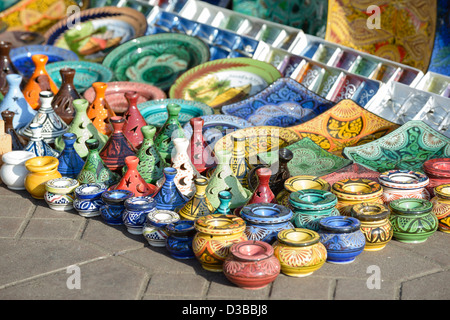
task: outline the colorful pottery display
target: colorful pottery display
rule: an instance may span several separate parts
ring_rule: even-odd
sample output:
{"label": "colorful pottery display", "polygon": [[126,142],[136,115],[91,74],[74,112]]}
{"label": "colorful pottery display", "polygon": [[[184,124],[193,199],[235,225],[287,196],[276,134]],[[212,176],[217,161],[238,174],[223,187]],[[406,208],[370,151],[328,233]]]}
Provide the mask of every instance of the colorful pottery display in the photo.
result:
{"label": "colorful pottery display", "polygon": [[193,249],[195,256],[205,270],[216,272],[222,272],[224,260],[228,257],[230,248],[232,244],[248,240],[244,232],[246,225],[243,219],[234,215],[211,214],[197,219],[194,225],[197,232],[194,237],[193,242]]}
{"label": "colorful pottery display", "polygon": [[450,166],[450,158],[436,158],[425,161],[422,168],[425,173],[429,179],[429,185],[425,188],[429,191],[430,195],[434,196],[434,188],[440,185],[445,184],[450,184],[450,172],[449,174]]}
{"label": "colorful pottery display", "polygon": [[405,199],[397,199],[389,203],[389,208],[391,213],[389,218],[393,227],[393,238],[398,241],[408,243],[421,243],[427,240],[438,228],[438,219],[433,212],[433,203],[424,199],[407,198]]}
{"label": "colorful pottery display", "polygon": [[14,128],[13,124],[15,113],[12,111],[6,110],[1,112],[1,119],[3,119],[4,123],[4,129],[5,133],[9,134],[11,137],[12,150],[23,150],[25,146],[27,143],[23,136],[19,135]]}
{"label": "colorful pottery display", "polygon": [[73,206],[80,216],[87,217],[85,218],[94,217],[100,215],[100,210],[104,203],[102,199],[102,194],[107,190],[107,186],[101,183],[83,183],[78,187],[74,190],[75,194],[75,199],[73,203]]}
{"label": "colorful pottery display", "polygon": [[74,148],[74,143],[76,142],[77,136],[72,133],[65,133],[61,136],[64,142],[64,148],[60,154],[58,158],[59,162],[58,170],[62,175],[63,177],[67,177],[75,179],[77,178],[85,163],[85,162],[78,154]]}
{"label": "colorful pottery display", "polygon": [[146,220],[148,215],[155,211],[156,211],[156,203],[154,199],[150,197],[142,196],[136,196],[125,200],[124,204],[125,208],[122,217],[123,223],[126,227],[128,232],[132,234],[142,234]]}
{"label": "colorful pottery display", "polygon": [[450,233],[450,184],[443,184],[436,187],[434,192],[435,196],[430,200],[433,205],[433,212],[436,216],[438,220],[438,230],[446,233]]}
{"label": "colorful pottery display", "polygon": [[74,78],[77,71],[75,69],[66,67],[62,67],[59,71],[61,79],[62,79],[58,86],[59,89],[52,101],[52,106],[55,112],[66,124],[70,124],[74,117],[75,110],[73,106],[73,100],[81,98],[74,83]]}
{"label": "colorful pottery display", "polygon": [[110,122],[111,119],[116,116],[116,115],[109,105],[105,97],[105,93],[107,88],[107,84],[100,82],[96,82],[92,84],[95,92],[95,96],[94,100],[90,103],[88,108],[86,112],[88,117],[99,132],[107,136],[110,136],[114,129]]}
{"label": "colorful pottery display", "polygon": [[167,239],[169,235],[168,231],[166,230],[166,226],[175,223],[180,219],[179,215],[175,212],[170,210],[161,210],[157,209],[147,214],[143,230],[143,234],[144,238],[148,241],[149,245],[156,247],[165,247]]}
{"label": "colorful pottery display", "polygon": [[375,203],[360,203],[353,206],[351,210],[351,216],[359,220],[361,224],[360,228],[366,239],[365,251],[378,251],[384,248],[388,242],[392,239],[393,233],[392,225],[389,219],[390,213],[386,205]]}
{"label": "colorful pottery display", "polygon": [[318,233],[312,230],[299,228],[294,228],[280,231],[277,236],[277,241],[273,244],[274,250],[274,254],[278,259],[280,261],[282,273],[292,277],[303,277],[308,276],[321,268],[327,259],[327,250],[320,240],[321,239]]}
{"label": "colorful pottery display", "polygon": [[193,239],[195,235],[196,231],[194,227],[194,221],[190,220],[180,220],[169,224],[165,226],[165,230],[168,235],[165,245],[167,250],[173,258],[178,259],[194,259],[195,255],[192,248]]}
{"label": "colorful pottery display", "polygon": [[214,154],[211,147],[209,145],[204,139],[203,134],[204,120],[199,117],[191,118],[189,122],[192,131],[189,138],[186,134],[186,127],[184,127],[186,137],[189,141],[189,145],[188,152],[191,163],[194,165],[196,170],[201,174],[214,165],[215,161]]}
{"label": "colorful pottery display", "polygon": [[275,196],[270,187],[269,182],[272,175],[272,171],[268,168],[257,168],[256,173],[259,182],[257,187],[254,190],[252,196],[247,204],[262,203],[277,203],[277,200]]}
{"label": "colorful pottery display", "polygon": [[45,187],[45,183],[50,180],[63,177],[57,170],[59,162],[57,158],[50,156],[38,156],[28,159],[25,163],[25,167],[30,172],[26,175],[24,183],[26,190],[30,193],[33,198],[38,199],[44,199],[44,195],[46,191]]}
{"label": "colorful pottery display", "polygon": [[378,182],[378,178],[380,174],[379,172],[369,169],[356,163],[353,163],[345,167],[336,171],[320,177],[331,185],[338,181],[346,179],[354,179],[363,178],[371,180]]}
{"label": "colorful pottery display", "polygon": [[429,178],[424,173],[415,171],[405,170],[392,170],[381,173],[378,179],[383,189],[382,199],[385,204],[389,204],[393,200],[404,198],[414,198],[430,200],[430,195],[426,188],[429,183]]}
{"label": "colorful pottery display", "polygon": [[75,179],[65,177],[50,180],[45,183],[45,187],[46,191],[44,195],[44,199],[50,208],[57,211],[68,211],[73,210],[73,204],[75,196],[74,191],[79,185],[78,181]]}
{"label": "colorful pottery display", "polygon": [[137,197],[153,196],[157,191],[157,186],[147,183],[140,175],[137,169],[139,160],[136,156],[127,156],[124,161],[127,167],[127,171],[123,175],[121,179],[118,184],[113,187],[114,189],[127,190],[131,191]]}
{"label": "colorful pottery display", "polygon": [[249,240],[233,244],[230,248],[230,253],[223,263],[223,272],[227,279],[242,289],[255,290],[267,287],[271,283],[277,278],[281,270],[281,266],[279,261],[274,255],[274,249],[270,244],[260,241]]}
{"label": "colorful pottery display", "polygon": [[28,171],[25,166],[25,162],[30,159],[36,157],[36,156],[33,152],[20,150],[13,150],[4,154],[3,154],[1,159],[3,163],[0,170],[0,176],[1,180],[9,189],[14,190],[25,190],[25,178],[29,172]]}
{"label": "colorful pottery display", "polygon": [[208,215],[214,212],[215,210],[211,204],[206,196],[206,188],[208,184],[209,180],[205,177],[196,177],[194,181],[196,191],[194,195],[178,212],[181,218],[187,220],[195,220],[199,217]]}
{"label": "colorful pottery display", "polygon": [[101,204],[96,213],[96,215],[100,215],[105,222],[110,225],[120,225],[124,224],[123,216],[125,209],[125,202],[130,199],[134,197],[133,191],[117,189],[115,190],[110,190],[104,191],[101,195]]}
{"label": "colorful pottery display", "polygon": [[128,102],[128,108],[123,116],[126,122],[123,127],[123,132],[125,136],[137,151],[140,148],[144,138],[141,128],[147,124],[140,112],[137,108],[137,103],[139,96],[138,92],[131,91],[125,93],[125,97]]}
{"label": "colorful pottery display", "polygon": [[194,195],[195,191],[195,186],[194,179],[200,176],[200,174],[192,163],[188,154],[189,140],[185,138],[176,138],[171,140],[174,145],[174,149],[172,155],[172,167],[177,170],[177,174],[175,178],[175,184],[182,194],[188,198],[190,198]]}
{"label": "colorful pottery display", "polygon": [[284,186],[284,190],[277,195],[277,200],[279,204],[289,207],[290,206],[289,197],[291,193],[302,190],[309,189],[315,189],[319,190],[330,191],[331,185],[326,181],[318,177],[314,176],[308,176],[295,176],[291,177],[285,181]]}
{"label": "colorful pottery display", "polygon": [[319,222],[320,227],[318,232],[320,236],[320,241],[325,247],[327,251],[327,262],[338,264],[344,264],[351,263],[364,251],[366,240],[364,233],[360,229],[361,225],[360,221],[356,218],[344,216],[331,216],[323,219]]}
{"label": "colorful pottery display", "polygon": [[174,181],[175,177],[177,173],[177,170],[171,167],[165,167],[164,170],[164,176],[165,180],[163,184],[159,190],[154,197],[157,203],[157,210],[166,210],[178,212],[188,201],[188,200],[178,189]]}
{"label": "colorful pottery display", "polygon": [[33,152],[37,156],[46,156],[59,157],[59,152],[53,149],[49,144],[44,141],[41,133],[43,128],[42,124],[36,123],[32,123],[28,126],[31,132],[31,137],[28,142],[28,143],[24,148],[25,151],[29,151]]}

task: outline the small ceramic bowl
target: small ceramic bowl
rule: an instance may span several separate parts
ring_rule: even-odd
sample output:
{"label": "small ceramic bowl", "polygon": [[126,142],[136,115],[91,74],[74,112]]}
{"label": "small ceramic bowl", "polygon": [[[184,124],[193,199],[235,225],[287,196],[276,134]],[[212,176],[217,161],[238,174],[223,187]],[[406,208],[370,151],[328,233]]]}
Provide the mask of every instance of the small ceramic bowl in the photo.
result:
{"label": "small ceramic bowl", "polygon": [[104,204],[101,198],[102,193],[106,191],[107,187],[101,183],[91,183],[89,184],[83,184],[75,189],[75,199],[73,204],[74,208],[81,216],[88,217],[92,217],[100,215],[100,207]]}
{"label": "small ceramic bowl", "polygon": [[103,219],[107,224],[114,225],[119,225],[123,224],[123,213],[125,209],[125,205],[124,204],[127,199],[134,197],[133,191],[125,190],[118,189],[116,190],[108,190],[102,193],[101,197],[103,204],[100,209],[100,213]]}
{"label": "small ceramic bowl", "polygon": [[122,218],[123,222],[127,229],[131,234],[142,234],[145,222],[148,214],[156,210],[156,202],[153,198],[144,196],[138,197],[132,197],[127,199],[124,203],[125,209],[123,212]]}
{"label": "small ceramic bowl", "polygon": [[166,244],[166,240],[169,235],[165,229],[166,225],[174,223],[180,220],[180,216],[175,211],[165,210],[154,210],[147,215],[142,235],[143,234],[145,238],[151,246],[160,247],[164,247]]}
{"label": "small ceramic bowl", "polygon": [[46,192],[44,196],[44,199],[51,209],[58,211],[68,211],[73,210],[73,204],[75,196],[73,191],[79,186],[79,182],[75,179],[64,177],[61,178],[53,179],[46,182],[45,186],[46,188]]}
{"label": "small ceramic bowl", "polygon": [[166,242],[166,249],[170,252],[171,256],[177,259],[191,259],[195,257],[192,247],[193,238],[196,232],[194,226],[195,220],[179,220],[175,222],[165,226],[165,230],[169,235]]}

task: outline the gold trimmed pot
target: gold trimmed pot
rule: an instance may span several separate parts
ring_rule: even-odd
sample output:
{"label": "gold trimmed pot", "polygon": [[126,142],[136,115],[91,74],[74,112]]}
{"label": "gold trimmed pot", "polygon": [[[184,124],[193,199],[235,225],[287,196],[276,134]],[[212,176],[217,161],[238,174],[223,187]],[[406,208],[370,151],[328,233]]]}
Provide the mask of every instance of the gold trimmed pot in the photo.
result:
{"label": "gold trimmed pot", "polygon": [[287,207],[290,207],[289,198],[290,194],[301,190],[312,189],[330,191],[331,187],[329,183],[323,179],[315,176],[305,175],[301,175],[297,176],[291,177],[285,181],[284,186],[284,190],[279,193],[276,197],[278,203]]}
{"label": "gold trimmed pot", "polygon": [[438,230],[446,233],[450,233],[450,184],[444,184],[434,188],[434,192],[435,196],[430,200],[433,205],[433,212],[438,220]]}

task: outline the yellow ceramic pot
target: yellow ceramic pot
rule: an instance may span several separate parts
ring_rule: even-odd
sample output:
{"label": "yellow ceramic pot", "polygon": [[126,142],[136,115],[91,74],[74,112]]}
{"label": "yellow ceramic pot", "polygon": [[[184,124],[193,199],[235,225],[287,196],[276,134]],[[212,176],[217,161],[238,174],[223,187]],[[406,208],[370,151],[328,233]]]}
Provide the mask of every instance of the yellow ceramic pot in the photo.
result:
{"label": "yellow ceramic pot", "polygon": [[44,195],[46,191],[46,182],[50,180],[63,177],[57,170],[59,165],[59,161],[57,158],[49,156],[40,156],[27,160],[25,163],[25,167],[29,172],[25,179],[25,186],[26,190],[30,193],[33,198],[40,199],[44,199]]}
{"label": "yellow ceramic pot", "polygon": [[446,233],[450,233],[450,184],[444,184],[434,188],[434,192],[435,196],[431,201],[433,205],[433,212],[439,220],[438,230]]}
{"label": "yellow ceramic pot", "polygon": [[273,245],[274,249],[274,255],[279,259],[281,266],[281,272],[289,276],[298,277],[304,277],[310,275],[315,271],[322,267],[327,258],[327,251],[325,247],[320,241],[320,237],[318,233],[312,230],[302,228],[286,229],[278,233],[277,240]]}
{"label": "yellow ceramic pot", "polygon": [[282,205],[289,207],[289,195],[294,192],[302,190],[310,189],[314,189],[328,191],[330,190],[330,186],[328,182],[320,178],[315,176],[305,175],[300,175],[298,176],[290,177],[285,181],[284,186],[284,190],[277,195],[277,202]]}

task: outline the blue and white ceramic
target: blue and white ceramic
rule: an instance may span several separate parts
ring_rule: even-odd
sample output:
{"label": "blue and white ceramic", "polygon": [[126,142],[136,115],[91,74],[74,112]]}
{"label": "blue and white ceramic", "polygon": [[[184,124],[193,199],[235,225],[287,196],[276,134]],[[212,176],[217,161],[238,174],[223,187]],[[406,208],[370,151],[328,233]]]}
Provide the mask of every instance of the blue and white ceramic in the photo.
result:
{"label": "blue and white ceramic", "polygon": [[357,256],[363,252],[366,242],[365,237],[360,228],[361,224],[359,220],[353,217],[341,216],[331,216],[320,219],[319,228],[320,242],[327,248],[327,262],[338,264],[344,264],[351,263],[355,260]]}
{"label": "blue and white ceramic", "polygon": [[142,234],[145,222],[148,214],[156,210],[156,201],[152,198],[148,196],[144,197],[132,197],[126,200],[124,204],[125,208],[122,217],[123,223],[131,234]]}
{"label": "blue and white ceramic", "polygon": [[38,123],[32,123],[28,126],[32,132],[32,135],[28,143],[23,150],[33,152],[37,156],[51,156],[57,158],[59,157],[59,153],[43,140],[41,132],[42,130],[42,124]]}
{"label": "blue and white ceramic", "polygon": [[143,234],[144,238],[148,241],[149,245],[157,247],[163,247],[166,245],[166,241],[169,235],[165,228],[168,225],[176,222],[180,220],[180,216],[175,211],[167,210],[156,210],[149,213],[146,218],[142,234]]}
{"label": "blue and white ceramic", "polygon": [[246,224],[245,234],[249,240],[262,241],[271,244],[277,239],[277,234],[282,230],[295,228],[291,222],[290,222],[293,216],[293,212],[288,208],[279,204],[265,203],[255,203],[243,207],[239,215],[245,220]]}
{"label": "blue and white ceramic", "polygon": [[133,197],[134,197],[134,193],[128,190],[115,189],[117,190],[109,190],[102,193],[101,198],[103,205],[99,208],[99,213],[105,222],[110,225],[123,225],[123,214],[125,210],[125,201]]}
{"label": "blue and white ceramic", "polygon": [[165,180],[161,187],[158,191],[154,198],[157,204],[156,207],[158,210],[162,210],[177,211],[183,207],[189,199],[184,196],[177,187],[174,180],[177,173],[177,169],[170,167],[165,167],[164,170],[164,174]]}
{"label": "blue and white ceramic", "polygon": [[100,209],[104,204],[101,197],[103,193],[107,190],[107,186],[101,183],[91,183],[89,184],[83,184],[75,189],[75,199],[73,203],[74,208],[81,216],[86,217],[92,217],[100,215]]}
{"label": "blue and white ceramic", "polygon": [[189,259],[196,258],[192,248],[192,244],[196,231],[194,227],[195,220],[179,220],[179,221],[166,225],[165,230],[169,235],[166,241],[166,248],[171,255],[173,257],[177,259]]}
{"label": "blue and white ceramic", "polygon": [[74,148],[74,144],[77,138],[76,134],[72,133],[65,133],[61,136],[64,142],[64,148],[58,158],[59,161],[58,170],[63,177],[67,177],[75,179],[77,178],[79,173],[82,169],[85,163],[85,162],[79,155]]}
{"label": "blue and white ceramic", "polygon": [[57,211],[68,211],[73,210],[73,202],[75,198],[74,191],[79,185],[79,182],[75,179],[64,177],[58,178],[47,181],[45,184],[46,191],[44,195],[44,199],[50,208]]}

